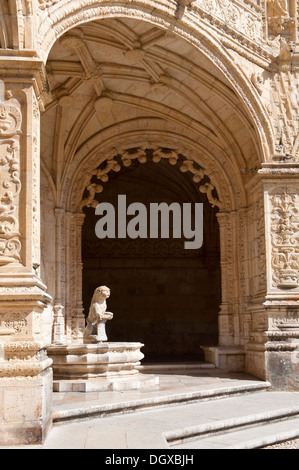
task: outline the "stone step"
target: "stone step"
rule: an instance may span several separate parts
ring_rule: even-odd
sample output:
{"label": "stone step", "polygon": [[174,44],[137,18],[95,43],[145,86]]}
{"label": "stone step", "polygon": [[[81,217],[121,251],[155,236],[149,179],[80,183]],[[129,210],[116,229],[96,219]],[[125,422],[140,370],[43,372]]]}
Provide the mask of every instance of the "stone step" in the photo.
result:
{"label": "stone step", "polygon": [[162,406],[137,409],[133,412],[118,414],[106,414],[103,422],[103,416],[96,414],[90,416],[86,419],[63,421],[54,425],[52,432],[46,442],[45,448],[61,448],[112,449],[165,449],[166,452],[187,449],[235,449],[258,448],[296,438],[299,434],[299,393],[279,392],[265,389],[265,390],[221,396],[216,399],[205,399],[194,402],[177,403],[173,406]]}
{"label": "stone step", "polygon": [[295,439],[299,437],[299,415],[295,417],[286,417],[276,418],[267,422],[252,424],[251,426],[237,427],[229,431],[224,429],[217,434],[211,434],[206,437],[203,434],[201,438],[194,439],[171,445],[172,449],[232,449],[259,449],[271,445]]}
{"label": "stone step", "polygon": [[136,368],[141,372],[147,372],[156,373],[160,372],[167,373],[184,372],[200,371],[210,369],[214,369],[217,367],[213,364],[208,362],[202,362],[180,363],[146,363],[139,366]]}
{"label": "stone step", "polygon": [[235,396],[267,390],[272,385],[268,382],[263,382],[253,381],[252,383],[248,382],[244,384],[222,386],[215,388],[185,392],[178,393],[164,392],[161,394],[152,392],[145,398],[131,398],[128,392],[120,396],[119,401],[110,403],[108,398],[104,403],[93,405],[89,402],[81,404],[75,404],[71,406],[54,408],[53,415],[53,422],[59,422],[95,417],[104,417],[128,413],[135,411],[140,411],[193,403],[197,403],[201,401],[212,400],[227,397]]}
{"label": "stone step", "polygon": [[191,449],[218,448],[222,449],[231,447],[234,448],[257,448],[295,438],[299,436],[299,403],[298,406],[291,406],[253,414],[238,416],[232,418],[174,430],[165,433],[164,435],[169,445],[173,448],[180,449],[187,448]]}

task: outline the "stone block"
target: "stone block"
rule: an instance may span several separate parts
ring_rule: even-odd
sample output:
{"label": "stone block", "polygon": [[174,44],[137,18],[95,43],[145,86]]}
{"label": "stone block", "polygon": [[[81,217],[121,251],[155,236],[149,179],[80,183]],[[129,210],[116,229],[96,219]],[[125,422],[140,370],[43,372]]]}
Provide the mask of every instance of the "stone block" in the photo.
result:
{"label": "stone block", "polygon": [[5,446],[13,445],[38,444],[42,444],[46,437],[52,426],[52,405],[53,375],[51,369],[47,369],[38,376],[32,377],[0,378],[0,445]]}
{"label": "stone block", "polygon": [[212,362],[218,368],[229,371],[244,371],[245,352],[243,348],[239,346],[220,346],[210,347],[200,346],[204,350],[205,360],[208,362]]}

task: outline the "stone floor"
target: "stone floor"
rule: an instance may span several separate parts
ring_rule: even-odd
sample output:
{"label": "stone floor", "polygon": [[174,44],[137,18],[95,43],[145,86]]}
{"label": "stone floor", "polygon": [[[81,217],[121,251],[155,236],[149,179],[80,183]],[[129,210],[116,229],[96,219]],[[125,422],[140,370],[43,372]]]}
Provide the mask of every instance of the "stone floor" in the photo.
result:
{"label": "stone floor", "polygon": [[114,406],[116,409],[119,404],[124,410],[126,405],[132,403],[149,405],[166,404],[176,401],[177,396],[182,394],[192,399],[197,397],[201,398],[206,392],[210,398],[211,393],[225,392],[240,387],[241,390],[247,387],[264,386],[263,382],[250,375],[243,373],[229,373],[218,370],[206,363],[181,366],[180,364],[169,369],[169,365],[160,365],[158,369],[153,369],[148,366],[140,372],[158,375],[159,379],[159,386],[149,389],[143,389],[123,391],[90,392],[86,393],[76,392],[59,392],[53,393],[54,420],[59,420],[64,417],[70,418],[73,412],[73,418],[80,417],[80,411],[84,414],[87,408],[96,412],[101,407],[103,407],[103,411]]}
{"label": "stone floor", "polygon": [[[188,365],[170,368],[161,366],[156,372],[160,381],[159,387],[127,391],[97,392],[53,392],[53,427],[43,446],[30,446],[37,449],[104,449],[108,451],[119,449],[159,449],[171,451],[181,451],[185,449],[252,448],[252,441],[262,448],[298,448],[299,426],[299,392],[272,392],[269,384],[244,373],[227,373],[203,365]],[[200,427],[207,428],[217,426],[221,428],[228,423],[235,423],[253,416],[267,418],[282,410],[290,413],[291,421],[284,419],[271,425],[252,427],[246,431],[246,427],[239,432],[217,436],[213,435],[197,440],[180,442],[179,438],[186,430]],[[146,367],[142,372],[151,374],[156,371]],[[269,439],[263,435],[264,431],[273,435]],[[176,438],[171,442],[173,434]],[[286,442],[278,444],[282,439]]]}
{"label": "stone floor", "polygon": [[[160,384],[158,388],[119,392],[91,393],[53,393],[54,417],[56,423],[43,448],[50,449],[61,448],[108,449],[167,449],[176,450],[206,448],[242,448],[246,439],[250,440],[255,439],[255,431],[249,429],[247,434],[243,437],[234,436],[231,440],[225,436],[218,437],[219,444],[214,436],[199,442],[191,442],[172,444],[167,441],[167,436],[198,425],[209,426],[229,420],[238,420],[243,417],[262,414],[269,415],[281,408],[294,409],[299,413],[299,393],[285,392],[267,392],[271,385],[244,373],[227,373],[203,364],[198,366],[190,365],[169,370],[169,365],[161,366],[156,372],[159,377]],[[288,434],[288,423],[285,421],[274,430],[275,438]],[[299,417],[295,422],[295,437],[299,436]],[[155,373],[150,368],[146,368],[143,373]],[[294,445],[290,440],[287,445]]]}

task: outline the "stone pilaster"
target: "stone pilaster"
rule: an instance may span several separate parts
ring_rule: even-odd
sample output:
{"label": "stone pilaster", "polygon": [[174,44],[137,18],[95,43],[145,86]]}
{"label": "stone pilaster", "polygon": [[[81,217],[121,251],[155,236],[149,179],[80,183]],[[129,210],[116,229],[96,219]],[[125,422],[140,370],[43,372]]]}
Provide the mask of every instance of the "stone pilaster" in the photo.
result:
{"label": "stone pilaster", "polygon": [[244,248],[239,246],[238,239],[238,230],[240,230],[240,220],[245,214],[220,211],[217,215],[220,231],[220,239],[222,296],[222,300],[219,311],[218,324],[219,336],[218,345],[214,347],[208,346],[209,347],[202,346],[206,360],[213,363],[222,370],[241,371],[244,369],[244,347],[240,342],[240,324],[239,320],[240,306],[240,284],[239,273],[238,267],[241,250]]}
{"label": "stone pilaster", "polygon": [[82,248],[82,243],[81,239],[82,235],[82,227],[84,222],[85,216],[82,212],[78,213],[67,212],[66,217],[66,225],[67,229],[66,246],[68,263],[67,270],[70,286],[66,294],[66,331],[67,341],[73,343],[82,343],[83,337],[83,333],[85,326],[85,319],[83,314],[82,291],[82,269],[83,269],[81,252]]}
{"label": "stone pilaster", "polygon": [[0,107],[0,347],[0,445],[38,443],[43,441],[51,425],[52,360],[47,357],[46,348],[50,341],[45,332],[45,308],[51,299],[46,292],[46,287],[39,278],[40,254],[40,209],[39,190],[40,186],[39,165],[39,100],[43,87],[42,67],[40,62],[24,55],[18,59],[7,57],[0,59],[1,80]]}
{"label": "stone pilaster", "polygon": [[263,177],[266,207],[265,212],[266,235],[267,273],[267,292],[265,305],[267,313],[267,326],[265,347],[266,351],[266,365],[267,379],[271,381],[274,387],[282,389],[299,389],[299,250],[298,246],[299,232],[299,163],[286,163],[264,165],[260,173]]}
{"label": "stone pilaster", "polygon": [[245,326],[244,330],[245,348],[246,353],[245,360],[245,370],[250,373],[265,380],[266,375],[265,366],[265,344],[266,314],[264,304],[266,292],[266,266],[265,237],[264,196],[262,184],[256,173],[247,183],[248,199],[247,222],[247,235],[246,239],[247,247],[247,272],[246,276],[247,290],[246,297],[247,301],[244,306],[245,312]]}

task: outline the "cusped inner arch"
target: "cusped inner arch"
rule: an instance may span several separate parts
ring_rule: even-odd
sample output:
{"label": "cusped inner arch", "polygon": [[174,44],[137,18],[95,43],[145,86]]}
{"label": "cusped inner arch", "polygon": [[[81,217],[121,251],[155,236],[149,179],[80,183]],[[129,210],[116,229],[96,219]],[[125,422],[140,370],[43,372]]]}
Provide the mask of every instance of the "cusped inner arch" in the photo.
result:
{"label": "cusped inner arch", "polygon": [[80,204],[80,208],[87,207],[97,207],[99,202],[95,195],[102,193],[104,189],[102,183],[106,183],[109,179],[109,172],[119,172],[122,166],[129,167],[134,159],[143,164],[150,160],[155,163],[158,163],[164,159],[168,161],[170,165],[177,165],[182,173],[189,172],[192,174],[192,178],[195,183],[199,183],[199,191],[207,195],[207,198],[212,207],[222,208],[223,204],[218,198],[217,192],[204,170],[191,159],[186,158],[186,157],[173,149],[165,148],[148,149],[144,148],[131,148],[122,153],[115,156],[107,160],[96,169],[91,172],[91,178],[85,190],[85,195]]}
{"label": "cusped inner arch", "polygon": [[[85,217],[82,229],[82,295],[84,314],[88,312],[92,293],[99,283],[108,284],[111,291],[108,310],[114,313],[113,320],[107,325],[108,337],[114,341],[141,341],[144,345],[145,361],[203,360],[203,352],[199,345],[212,345],[217,342],[218,326],[218,311],[221,299],[219,228],[217,218],[220,202],[215,191],[211,189],[210,200],[198,189],[211,184],[203,169],[192,160],[169,148],[138,148],[129,149],[104,161],[90,175],[91,181],[80,204]],[[99,203],[112,208],[111,219],[114,229],[98,236],[95,228],[99,222],[106,224],[95,209]],[[203,222],[202,226],[204,243],[196,246],[194,230],[200,227],[194,223],[194,206],[197,202],[203,205]],[[166,212],[159,222],[157,233],[152,233],[151,204],[167,206]],[[191,207],[190,237],[186,231],[184,204]],[[139,220],[136,226],[136,213],[132,218],[132,210],[138,206]],[[137,229],[133,237],[129,227],[132,222]],[[186,242],[192,244],[192,248],[186,248]],[[127,225],[126,236],[123,228]],[[125,224],[120,222],[120,215]],[[122,209],[119,202],[122,198]]]}

